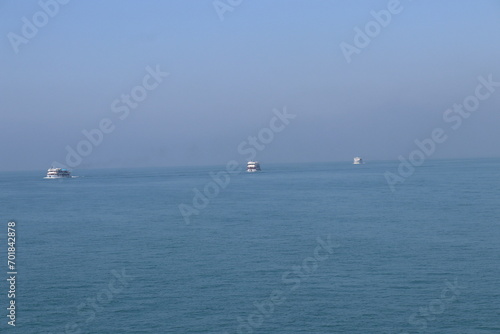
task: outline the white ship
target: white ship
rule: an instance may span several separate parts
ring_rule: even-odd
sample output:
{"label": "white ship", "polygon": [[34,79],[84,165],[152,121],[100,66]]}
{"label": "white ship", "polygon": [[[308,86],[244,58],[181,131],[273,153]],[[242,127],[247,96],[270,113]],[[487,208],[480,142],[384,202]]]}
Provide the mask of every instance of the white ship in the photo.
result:
{"label": "white ship", "polygon": [[353,163],[353,164],[357,165],[362,164],[364,164],[364,162],[362,158],[360,157],[355,157]]}
{"label": "white ship", "polygon": [[261,170],[259,162],[255,161],[249,161],[247,164],[247,172],[254,172],[259,171]]}
{"label": "white ship", "polygon": [[48,169],[46,177],[43,178],[48,179],[52,179],[67,178],[71,178],[71,173],[66,169],[60,168],[56,168],[52,167]]}

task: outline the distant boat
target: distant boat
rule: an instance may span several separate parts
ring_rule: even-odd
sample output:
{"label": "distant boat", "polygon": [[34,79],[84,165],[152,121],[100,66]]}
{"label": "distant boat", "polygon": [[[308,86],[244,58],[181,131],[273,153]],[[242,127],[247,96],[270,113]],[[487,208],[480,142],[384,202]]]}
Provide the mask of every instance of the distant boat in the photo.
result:
{"label": "distant boat", "polygon": [[259,162],[255,161],[249,161],[247,164],[247,172],[254,172],[261,171],[260,165]]}
{"label": "distant boat", "polygon": [[357,165],[362,164],[364,164],[364,162],[362,158],[360,157],[355,157],[353,163],[353,164]]}
{"label": "distant boat", "polygon": [[61,168],[56,168],[52,167],[48,169],[46,177],[43,178],[46,179],[52,179],[67,178],[71,178],[71,174],[69,170]]}

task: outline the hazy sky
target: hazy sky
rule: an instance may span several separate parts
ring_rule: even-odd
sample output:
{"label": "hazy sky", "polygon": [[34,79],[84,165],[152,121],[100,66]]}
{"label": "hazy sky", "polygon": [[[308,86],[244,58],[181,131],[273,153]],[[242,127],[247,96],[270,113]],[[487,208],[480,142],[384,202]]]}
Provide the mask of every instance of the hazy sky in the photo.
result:
{"label": "hazy sky", "polygon": [[[54,161],[65,163],[68,147],[77,150],[79,143],[87,139],[81,131],[98,128],[103,119],[108,133],[94,137],[96,143],[75,167],[80,168],[224,164],[229,160],[246,160],[237,148],[250,136],[266,135],[276,108],[295,115],[257,155],[262,163],[349,160],[358,154],[368,160],[396,160],[399,155],[407,156],[416,147],[414,141],[428,138],[434,128],[443,128],[450,138],[438,147],[432,158],[500,157],[500,86],[454,130],[443,119],[446,110],[474,95],[481,76],[500,82],[500,0],[401,0],[397,7],[392,1],[276,0],[261,1],[220,0],[218,13],[212,0],[105,0],[66,1],[42,0],[49,15],[43,12],[38,0],[0,0],[0,114],[0,170],[45,169]],[[358,36],[358,47],[348,63],[340,46],[343,42],[355,47],[356,27],[372,29],[369,44]],[[389,6],[394,12],[390,19],[382,13],[377,24],[371,11],[387,10]],[[140,101],[127,105],[121,98],[133,92]],[[159,82],[147,73],[151,71],[169,72],[168,76],[155,74]],[[86,144],[80,144],[82,152],[87,152]]]}

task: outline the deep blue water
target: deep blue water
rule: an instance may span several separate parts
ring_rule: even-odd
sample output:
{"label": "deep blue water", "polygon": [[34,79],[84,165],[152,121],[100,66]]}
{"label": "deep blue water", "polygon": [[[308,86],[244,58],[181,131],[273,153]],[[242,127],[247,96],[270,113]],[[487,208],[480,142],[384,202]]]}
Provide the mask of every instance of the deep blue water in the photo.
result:
{"label": "deep blue water", "polygon": [[[17,333],[370,333],[375,334],[408,333],[500,333],[500,159],[428,161],[392,193],[388,186],[383,172],[397,170],[397,162],[373,162],[359,166],[343,163],[263,165],[263,172],[234,174],[226,187],[186,223],[179,210],[179,203],[192,205],[195,187],[201,191],[211,180],[210,172],[219,172],[226,167],[76,170],[77,178],[66,180],[43,180],[44,172],[0,172],[1,219],[0,223],[1,271],[7,278],[6,257],[7,221],[13,218],[17,223]],[[2,309],[0,332],[7,332],[7,284],[3,278],[0,285]]]}

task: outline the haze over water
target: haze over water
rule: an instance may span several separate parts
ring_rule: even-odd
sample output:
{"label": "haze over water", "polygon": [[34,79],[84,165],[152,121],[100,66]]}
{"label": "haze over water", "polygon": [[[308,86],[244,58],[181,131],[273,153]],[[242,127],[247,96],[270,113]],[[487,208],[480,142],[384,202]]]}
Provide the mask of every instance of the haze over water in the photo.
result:
{"label": "haze over water", "polygon": [[[217,10],[225,0],[188,1],[182,0],[141,2],[129,0],[71,2],[59,5],[53,17],[49,17],[35,0],[23,1],[4,1],[0,6],[1,63],[2,121],[0,125],[0,141],[13,144],[0,146],[1,170],[40,170],[48,168],[54,161],[65,163],[69,147],[74,150],[87,138],[82,132],[99,129],[101,120],[110,119],[114,126],[79,164],[79,168],[166,166],[178,165],[218,165],[239,157],[237,146],[267,126],[275,109],[286,108],[298,117],[260,153],[260,160],[274,163],[289,162],[347,161],[358,155],[368,160],[397,160],[399,155],[408,155],[415,147],[414,140],[428,138],[433,128],[447,126],[442,117],[445,111],[474,94],[480,76],[500,82],[498,63],[500,48],[495,35],[500,29],[500,5],[497,0],[471,1],[300,1],[280,0],[269,2],[234,1],[232,6]],[[432,158],[498,157],[499,95],[498,90],[479,106],[435,153]],[[149,68],[170,75],[143,82]]]}
{"label": "haze over water", "polygon": [[[261,333],[482,334],[499,333],[499,210],[500,46],[498,42],[500,2],[455,0],[430,1],[392,0],[352,1],[285,0],[259,1],[232,0],[106,1],[29,0],[0,2],[0,236],[0,306],[0,333],[12,331],[29,334],[74,333]],[[74,178],[44,180],[48,166],[68,168]],[[245,173],[247,161],[260,161],[262,172]],[[353,165],[353,157],[362,157],[367,164]]]}

